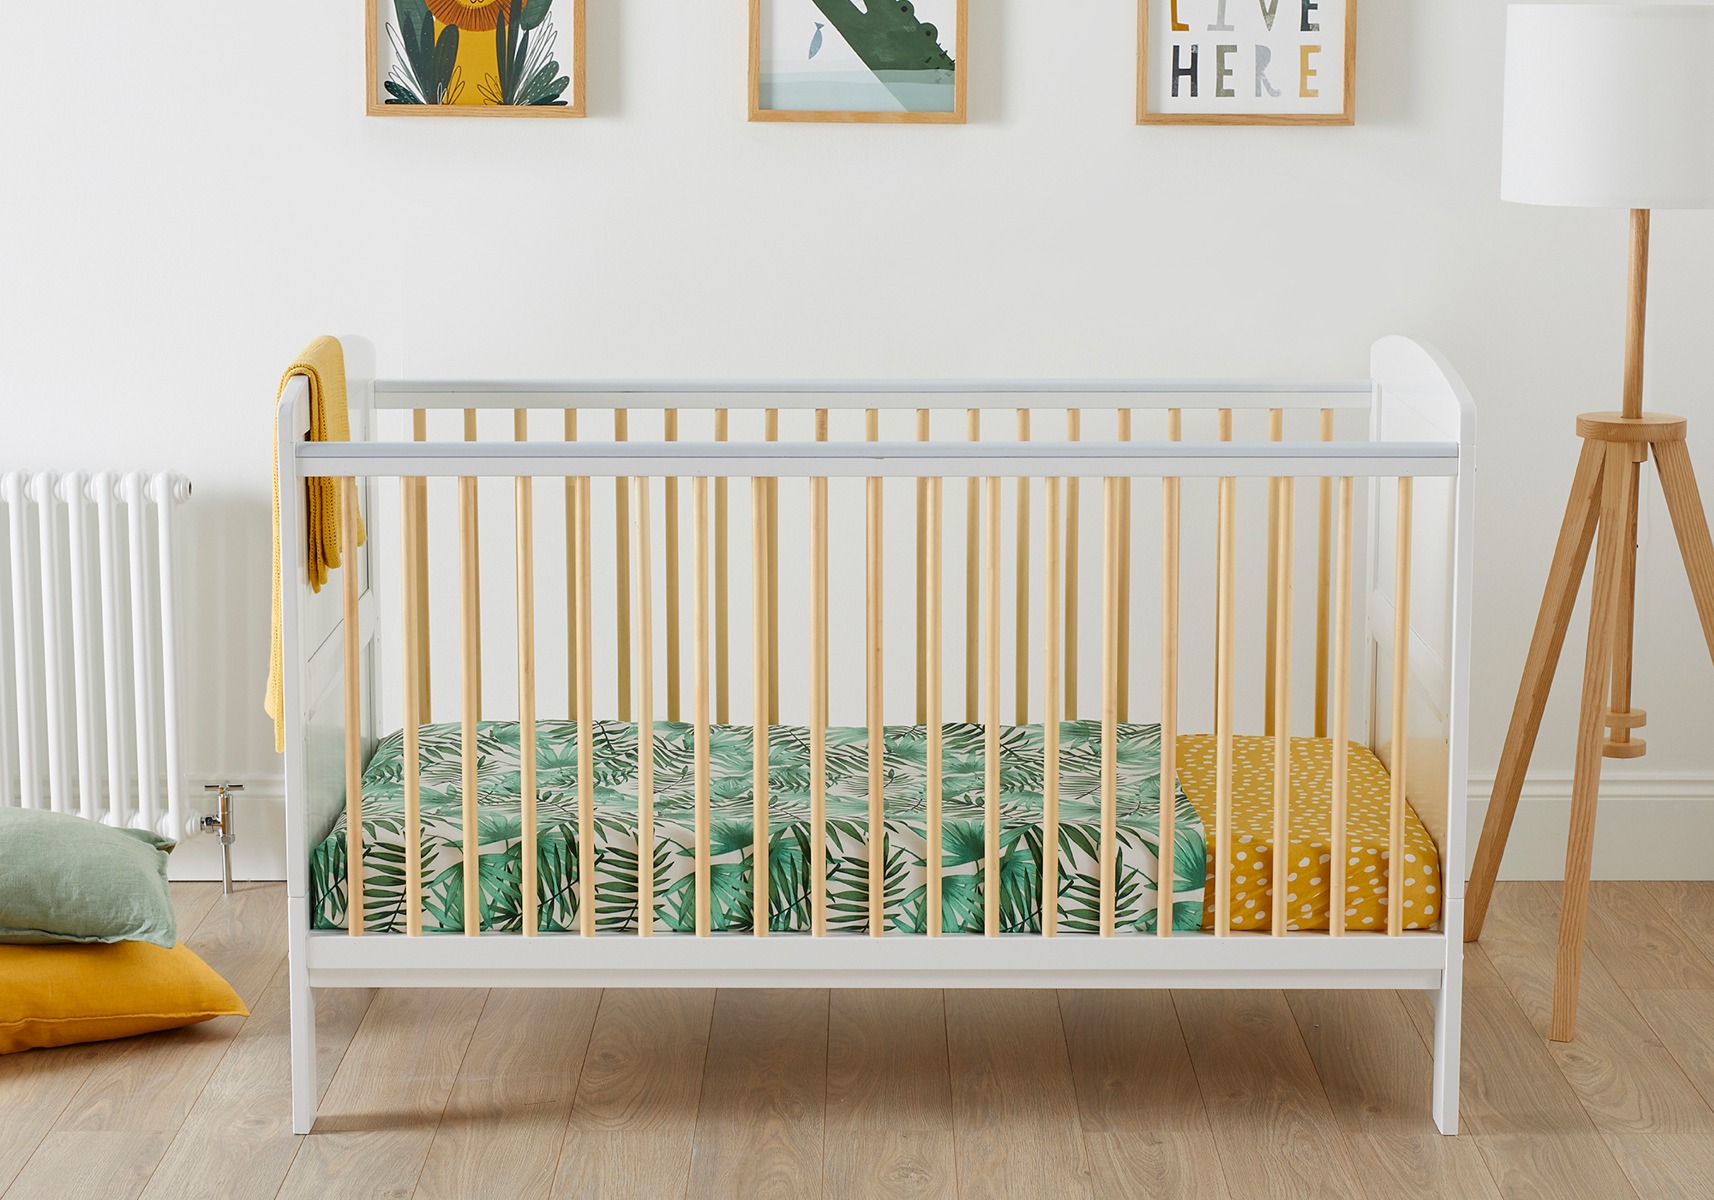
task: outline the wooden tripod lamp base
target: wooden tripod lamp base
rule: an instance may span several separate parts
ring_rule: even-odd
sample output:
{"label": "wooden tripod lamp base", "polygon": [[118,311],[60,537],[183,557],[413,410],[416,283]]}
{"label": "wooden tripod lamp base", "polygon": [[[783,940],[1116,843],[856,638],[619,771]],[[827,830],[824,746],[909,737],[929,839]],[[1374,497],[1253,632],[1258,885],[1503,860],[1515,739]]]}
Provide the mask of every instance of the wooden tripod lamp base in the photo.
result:
{"label": "wooden tripod lamp base", "polygon": [[1560,923],[1550,1038],[1568,1042],[1574,1035],[1602,757],[1639,757],[1646,747],[1631,732],[1643,724],[1644,714],[1630,704],[1638,494],[1642,464],[1653,458],[1712,658],[1714,654],[1714,545],[1686,446],[1686,420],[1675,415],[1586,413],[1576,421],[1583,447],[1490,801],[1466,898],[1465,941],[1479,939],[1521,790],[1592,545],[1595,561]]}
{"label": "wooden tripod lamp base", "polygon": [[1643,463],[1653,460],[1678,539],[1710,653],[1714,656],[1714,547],[1687,451],[1684,419],[1643,412],[1643,356],[1651,208],[1714,209],[1714,91],[1706,85],[1706,63],[1714,59],[1714,5],[1526,3],[1508,6],[1500,192],[1515,203],[1630,210],[1630,254],[1622,411],[1584,414],[1576,425],[1583,447],[1466,895],[1466,941],[1478,938],[1592,544],[1595,557],[1550,1035],[1561,1042],[1573,1038],[1602,757],[1635,759],[1647,751],[1637,732],[1647,717],[1631,703],[1638,497]]}

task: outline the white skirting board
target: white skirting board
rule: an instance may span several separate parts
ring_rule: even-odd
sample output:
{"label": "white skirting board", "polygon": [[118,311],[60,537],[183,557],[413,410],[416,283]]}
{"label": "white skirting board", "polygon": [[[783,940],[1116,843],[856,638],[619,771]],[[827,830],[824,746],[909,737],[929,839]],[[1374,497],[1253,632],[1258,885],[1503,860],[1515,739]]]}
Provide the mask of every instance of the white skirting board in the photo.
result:
{"label": "white skirting board", "polygon": [[[283,778],[232,777],[227,781],[244,785],[245,791],[233,793],[234,822],[238,837],[233,846],[233,871],[235,879],[273,881],[286,879],[285,844],[286,816]],[[222,875],[220,845],[214,833],[183,840],[168,859],[169,879],[180,881],[220,880]],[[211,814],[219,808],[211,793],[204,793],[203,784],[217,782],[214,778],[192,777],[187,788],[192,804]]]}
{"label": "white skirting board", "polygon": [[[1598,817],[1594,872],[1597,879],[1714,879],[1714,776],[1714,772],[1672,773],[1626,772],[1626,777],[1609,780],[1604,787]],[[1500,878],[1545,880],[1561,878],[1570,805],[1570,772],[1536,772],[1525,786]],[[285,878],[283,781],[245,778],[246,790],[236,796],[238,839],[234,847],[234,874],[239,879],[280,880]],[[219,845],[212,836],[187,842],[170,856],[170,877],[180,880],[220,879]],[[1469,855],[1472,860],[1492,784],[1491,773],[1470,779]]]}
{"label": "white skirting board", "polygon": [[[1594,878],[1629,880],[1672,879],[1714,880],[1714,855],[1707,849],[1714,844],[1714,772],[1656,773],[1627,771],[1604,782],[1598,807],[1593,866]],[[1523,791],[1499,876],[1503,880],[1559,880],[1563,875],[1572,783],[1570,771],[1531,773]],[[1492,786],[1492,774],[1470,777],[1468,858],[1473,861]]]}

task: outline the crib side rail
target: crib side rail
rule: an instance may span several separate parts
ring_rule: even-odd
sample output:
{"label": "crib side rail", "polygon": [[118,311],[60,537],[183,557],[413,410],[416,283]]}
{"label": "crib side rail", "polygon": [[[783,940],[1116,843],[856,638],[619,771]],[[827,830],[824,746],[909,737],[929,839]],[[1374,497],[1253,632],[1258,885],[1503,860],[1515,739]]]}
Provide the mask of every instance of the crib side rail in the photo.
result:
{"label": "crib side rail", "polygon": [[1109,478],[1456,477],[1461,453],[1457,442],[1426,440],[1403,442],[1141,442],[1098,444],[1083,442],[956,443],[948,442],[616,442],[437,443],[433,442],[302,443],[294,464],[299,477],[387,476],[481,478],[547,477],[890,478]]}
{"label": "crib side rail", "polygon": [[[1066,494],[1088,475],[1100,480],[1100,827],[1098,929],[1103,936],[1123,931],[1116,926],[1120,872],[1117,822],[1118,728],[1128,632],[1124,590],[1129,585],[1131,489],[1138,478],[1197,462],[1193,454],[1180,459],[1112,452],[1057,457],[1053,446],[1002,456],[973,453],[965,460],[894,454],[872,442],[864,457],[830,456],[814,460],[837,467],[786,479],[795,486],[807,481],[811,497],[809,592],[810,696],[824,698],[830,685],[827,658],[828,527],[825,502],[815,499],[831,480],[849,475],[864,479],[864,658],[869,772],[867,825],[869,931],[872,937],[888,932],[885,774],[882,762],[886,628],[883,623],[882,564],[889,520],[879,487],[891,464],[904,463],[925,482],[918,537],[927,535],[923,581],[946,575],[937,536],[945,527],[945,479],[968,479],[976,484],[979,505],[972,512],[981,549],[975,604],[967,613],[979,635],[968,677],[978,681],[979,709],[973,715],[983,724],[983,836],[979,870],[985,880],[1000,880],[1009,842],[1001,810],[1002,481],[1009,476],[1041,488],[1056,532]],[[1220,750],[1213,840],[1214,936],[1232,933],[1238,478],[1249,472],[1268,479],[1270,544],[1279,552],[1267,587],[1276,827],[1289,832],[1271,850],[1273,879],[1287,878],[1291,824],[1292,530],[1300,476],[1324,473],[1335,481],[1337,504],[1330,535],[1336,584],[1330,601],[1334,649],[1332,735],[1342,749],[1350,723],[1351,589],[1356,481],[1363,476],[1393,490],[1401,530],[1409,530],[1412,477],[1384,447],[1331,455],[1325,445],[1298,453],[1279,445],[1260,455],[1230,454],[1205,464],[1226,471],[1216,477],[1216,738]],[[709,454],[712,465],[706,474],[683,470],[684,458],[624,461],[642,468],[623,485],[631,516],[625,542],[637,563],[653,562],[655,527],[649,518],[651,496],[662,460],[689,481],[691,725],[695,733],[695,934],[712,933],[711,727],[716,723],[714,673],[710,669],[717,634],[710,602],[716,536],[725,530],[711,520],[711,486],[731,479],[750,479],[754,637],[751,639],[756,913],[769,913],[768,876],[762,865],[769,845],[768,748],[773,717],[771,632],[778,626],[768,581],[778,569],[778,542],[769,533],[771,490],[782,481],[771,461],[745,463],[737,446],[681,447],[674,454]],[[535,763],[533,617],[523,605],[534,597],[535,543],[527,519],[533,474],[561,475],[567,481],[570,715],[576,726],[576,930],[585,937],[597,936],[593,743],[592,468],[605,478],[612,464],[556,447],[551,473],[534,463],[513,471],[519,499],[514,566],[521,584],[517,645],[522,723],[520,761]],[[481,835],[476,801],[478,724],[483,711],[474,472],[507,461],[492,445],[460,448],[459,455],[382,459],[374,464],[355,456],[376,447],[299,446],[297,468],[306,475],[326,472],[349,478],[352,465],[403,473],[397,486],[405,536],[400,547],[402,645],[418,643],[424,599],[416,509],[422,479],[437,464],[456,464],[459,531],[458,580],[460,760],[465,865],[475,867]],[[1176,746],[1183,475],[1164,476],[1162,490],[1162,747]],[[1053,540],[1044,564],[1046,590],[1056,598],[1044,615],[1054,636],[1038,668],[1050,700],[1046,705],[1048,745],[1056,745],[1062,722],[1058,686],[1066,666],[1059,601],[1071,587]],[[364,906],[361,860],[363,742],[348,725],[344,755],[347,819],[346,878],[352,913]],[[406,830],[419,830],[422,783],[412,742],[423,714],[418,708],[421,660],[404,654]],[[345,635],[340,645],[348,720],[362,691],[361,599],[353,582],[345,590]],[[646,579],[629,614],[636,636],[624,656],[652,680],[656,645]],[[950,714],[945,711],[942,655],[918,657],[924,672],[922,725],[939,731]],[[419,933],[424,884],[419,843],[406,847],[408,933]],[[924,586],[918,612],[931,644],[944,645],[946,621],[939,586]],[[814,930],[825,930],[828,863],[824,844],[812,848],[808,869],[819,885],[812,900]],[[1016,914],[1002,914],[1000,887],[982,885],[981,931],[997,937]],[[1456,447],[1451,457],[1431,443],[1408,459],[1431,479],[1457,472]],[[464,934],[482,933],[479,870],[463,874]],[[811,748],[812,828],[822,829],[819,797],[826,793],[826,744]],[[1044,846],[1059,846],[1057,778],[1048,779],[1041,835]],[[646,690],[637,696],[638,746],[651,748],[653,724],[660,716]],[[1344,842],[1344,753],[1336,754],[1334,782],[1335,844]],[[1401,770],[1389,815],[1394,863],[1402,842],[1404,777]],[[1174,913],[1172,871],[1161,863],[1156,878],[1158,915]],[[1296,915],[1287,911],[1286,889],[1276,887],[1271,928],[1286,936]],[[1408,535],[1397,540],[1395,574],[1408,598],[1411,545]],[[538,858],[535,821],[520,823],[522,862]],[[1157,846],[1174,846],[1172,805],[1162,806]],[[940,789],[928,788],[929,825],[940,826]],[[1404,915],[1395,902],[1388,913],[1387,934],[1402,934]],[[653,820],[649,785],[639,795],[641,824]],[[940,884],[937,855],[929,855],[930,887]],[[1333,865],[1333,895],[1341,895],[1343,865]],[[1172,936],[1172,921],[1157,916],[1158,936]],[[1409,637],[1394,642],[1408,669]],[[1395,756],[1405,707],[1396,706]],[[525,807],[534,799],[533,781],[525,777]],[[756,936],[767,936],[768,921],[755,921]],[[1045,936],[1055,936],[1054,922],[1043,916]],[[350,932],[362,935],[361,918],[352,918]],[[825,726],[825,708],[818,710],[813,727]]]}
{"label": "crib side rail", "polygon": [[1100,407],[1263,410],[1283,407],[1309,409],[1368,409],[1373,394],[1370,380],[1239,380],[1199,379],[1159,380],[589,380],[486,381],[482,380],[380,380],[374,385],[377,409],[521,409],[665,410],[700,407],[763,408],[789,411],[954,409],[1005,410],[1026,407],[1042,411]]}
{"label": "crib side rail", "polygon": [[[1435,677],[1413,603],[1422,580],[1468,599],[1469,422],[1457,419],[1460,390],[1438,362],[1380,345],[1372,384],[1156,383],[376,384],[374,407],[411,409],[412,442],[282,443],[283,475],[397,482],[400,544],[383,552],[399,565],[408,829],[421,831],[414,732],[429,715],[428,485],[437,476],[457,480],[457,627],[464,861],[476,864],[475,735],[482,715],[481,528],[475,502],[481,478],[514,480],[517,685],[523,763],[536,763],[536,480],[564,480],[567,715],[576,725],[577,933],[595,937],[594,685],[643,729],[690,713],[696,754],[695,933],[711,935],[710,726],[731,721],[731,567],[745,536],[732,522],[733,499],[748,512],[753,823],[757,829],[754,911],[768,913],[769,737],[780,711],[781,487],[788,489],[790,538],[807,538],[807,566],[786,560],[787,609],[807,632],[785,655],[809,679],[811,730],[827,727],[829,556],[862,562],[864,707],[869,736],[869,878],[884,890],[884,773],[878,760],[890,647],[908,643],[886,625],[885,545],[910,531],[899,519],[896,478],[916,483],[916,723],[929,730],[931,773],[940,767],[939,730],[958,715],[984,723],[982,876],[998,879],[1008,831],[1000,818],[1000,681],[1012,679],[1020,724],[1038,693],[1045,740],[1076,718],[1079,594],[1099,597],[1100,934],[1117,935],[1116,729],[1128,716],[1137,553],[1157,556],[1162,777],[1174,778],[1184,643],[1185,533],[1211,517],[1215,722],[1220,760],[1210,893],[1215,937],[1231,934],[1233,735],[1240,724],[1237,579],[1260,576],[1240,519],[1262,513],[1239,489],[1267,480],[1265,731],[1273,743],[1275,828],[1291,829],[1290,738],[1308,723],[1292,679],[1304,651],[1295,540],[1305,485],[1317,488],[1314,730],[1343,748],[1363,718],[1364,683],[1376,690],[1368,715],[1391,731],[1368,739],[1397,767],[1389,815],[1394,864],[1407,783],[1411,687],[1434,681],[1453,774],[1462,755],[1459,646],[1447,643]],[[965,704],[947,703],[946,535],[959,532],[944,482],[963,484]],[[321,645],[341,657],[347,712],[373,691],[375,663],[364,658],[372,597],[347,593],[344,646]],[[362,766],[368,743],[347,735],[343,760],[349,835],[345,862],[353,908],[361,910]],[[817,738],[813,768],[811,933],[826,935],[825,742]],[[1422,519],[1441,520],[1440,505],[1412,502],[1440,484],[1462,500],[1445,535],[1456,562],[1419,561]],[[830,546],[829,485],[863,500],[835,517],[863,515],[854,537]],[[463,441],[429,442],[425,427],[430,408],[464,410]],[[931,413],[949,407],[966,411],[968,441],[928,441]],[[514,441],[477,440],[481,408],[512,408]],[[1334,441],[1335,415],[1345,408],[1371,412],[1370,441]],[[421,933],[421,845],[407,846],[410,933]],[[765,436],[734,442],[725,402],[766,415]],[[638,755],[642,842],[651,845],[653,755]],[[1113,406],[1114,436],[1082,441],[1085,405]],[[1056,845],[1060,779],[1048,769],[1041,839]],[[713,414],[713,440],[679,440],[681,410]],[[563,438],[530,439],[530,408],[563,413]],[[863,415],[863,441],[832,439],[829,417],[844,408]],[[813,440],[780,440],[779,411],[814,416]],[[1065,439],[1031,437],[1035,409],[1064,410]],[[929,854],[928,934],[939,936],[941,861]],[[1153,440],[1133,440],[1133,413],[1159,404],[1166,424]],[[880,440],[884,417],[915,413],[918,442]],[[1185,440],[1185,410],[1207,409],[1219,441]],[[1346,761],[1334,759],[1335,844],[1344,839]],[[1136,497],[1159,494],[1153,541],[1137,536]],[[1287,417],[1317,413],[1318,440],[1286,441]],[[589,408],[612,410],[612,436],[578,437]],[[1232,440],[1244,412],[1268,417],[1266,441]],[[660,407],[663,438],[637,437],[631,413]],[[997,888],[980,894],[981,932],[1001,932]],[[595,649],[612,631],[614,680],[597,680]],[[886,934],[887,900],[869,888],[870,935]],[[612,623],[598,622],[591,581],[613,588]],[[1272,902],[1273,933],[1284,937],[1293,922],[1281,887]],[[535,820],[521,822],[526,880],[537,858]],[[1016,566],[1013,611],[1003,613],[1002,558]],[[652,912],[654,877],[645,869],[636,880],[638,909]],[[464,912],[480,910],[478,870],[463,879]],[[1174,913],[1172,871],[1163,871],[1157,912]],[[1158,845],[1174,844],[1171,805],[1161,811]],[[1079,528],[1099,533],[1100,552],[1080,555]],[[305,862],[304,822],[294,818],[294,865]],[[1272,848],[1274,878],[1286,876],[1286,837]],[[528,815],[537,783],[525,769],[519,799]],[[1383,933],[1404,932],[1395,894]],[[993,410],[1016,411],[1016,432],[992,422]],[[1343,856],[1333,855],[1333,896],[1343,891]],[[1057,906],[1041,914],[1041,934],[1055,937]],[[653,684],[664,657],[665,705],[657,707]],[[1367,558],[1356,532],[1369,498]],[[942,827],[938,803],[929,809],[930,845]],[[1095,511],[1078,512],[1087,490],[1099,489]],[[1045,525],[1032,522],[1032,496],[1042,500]],[[1016,515],[1015,531],[1002,520],[1002,497]],[[534,933],[533,886],[523,927]],[[1369,586],[1352,592],[1360,566]],[[1394,534],[1375,534],[1383,514]]]}

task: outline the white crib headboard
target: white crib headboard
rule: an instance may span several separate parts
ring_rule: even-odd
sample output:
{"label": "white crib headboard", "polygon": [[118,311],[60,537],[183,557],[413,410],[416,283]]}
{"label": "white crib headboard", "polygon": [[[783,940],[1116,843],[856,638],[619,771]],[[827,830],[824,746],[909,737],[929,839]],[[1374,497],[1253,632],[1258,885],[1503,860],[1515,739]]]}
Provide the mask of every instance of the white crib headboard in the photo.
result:
{"label": "white crib headboard", "polygon": [[[289,386],[279,409],[282,547],[282,614],[285,628],[286,782],[291,805],[300,806],[310,819],[288,821],[288,893],[294,900],[306,894],[310,839],[325,835],[345,806],[344,757],[343,645],[344,623],[340,574],[336,572],[319,593],[310,588],[306,573],[304,485],[291,483],[293,444],[308,436],[308,387],[300,378]],[[347,564],[358,571],[360,641],[365,662],[361,733],[367,747],[376,736],[375,694],[378,615],[372,542],[345,550]],[[374,437],[374,346],[363,338],[343,337],[352,439]],[[373,522],[375,496],[372,484],[364,480],[361,507],[366,521]]]}
{"label": "white crib headboard", "polygon": [[[1409,602],[1409,741],[1406,754],[1406,788],[1411,804],[1435,838],[1453,897],[1462,894],[1463,837],[1462,811],[1467,802],[1468,747],[1453,732],[1466,728],[1472,562],[1474,405],[1463,383],[1437,350],[1396,335],[1374,343],[1370,371],[1376,390],[1372,432],[1378,440],[1455,440],[1461,448],[1457,477],[1415,479],[1410,527],[1413,564]],[[1393,565],[1397,523],[1396,491],[1382,485],[1371,490],[1367,592],[1371,741],[1379,756],[1391,767],[1391,684],[1395,606]]]}

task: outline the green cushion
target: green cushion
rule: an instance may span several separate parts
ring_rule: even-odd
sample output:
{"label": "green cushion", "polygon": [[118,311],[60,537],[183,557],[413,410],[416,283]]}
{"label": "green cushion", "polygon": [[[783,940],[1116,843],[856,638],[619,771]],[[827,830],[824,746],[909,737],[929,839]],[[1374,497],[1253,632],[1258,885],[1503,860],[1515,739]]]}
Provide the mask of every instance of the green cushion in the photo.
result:
{"label": "green cushion", "polygon": [[166,875],[167,854],[176,843],[149,831],[110,828],[76,816],[32,810],[0,809],[0,943],[27,944],[50,942],[107,943],[138,940],[171,950],[176,940],[176,919]]}

